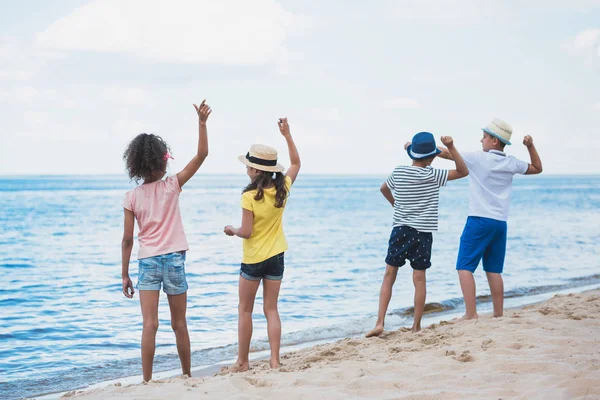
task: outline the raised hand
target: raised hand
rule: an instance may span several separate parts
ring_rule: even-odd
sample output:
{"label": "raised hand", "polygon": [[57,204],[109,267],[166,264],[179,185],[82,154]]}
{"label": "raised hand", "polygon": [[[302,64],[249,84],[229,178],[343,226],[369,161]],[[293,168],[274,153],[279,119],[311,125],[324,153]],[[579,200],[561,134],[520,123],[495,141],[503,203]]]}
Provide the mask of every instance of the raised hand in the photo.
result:
{"label": "raised hand", "polygon": [[278,121],[278,126],[280,131],[283,136],[287,136],[291,134],[290,131],[289,125],[287,119],[288,118],[280,118]]}
{"label": "raised hand", "polygon": [[530,135],[526,135],[523,140],[523,144],[528,148],[532,147],[533,145],[533,140],[531,136]]}
{"label": "raised hand", "polygon": [[442,143],[448,148],[452,147],[454,146],[453,139],[451,136],[442,136],[441,139]]}
{"label": "raised hand", "polygon": [[200,105],[198,106],[195,104],[193,104],[195,108],[199,118],[200,122],[206,122],[208,118],[209,115],[211,114],[212,110],[208,104],[206,104],[206,100],[204,99]]}

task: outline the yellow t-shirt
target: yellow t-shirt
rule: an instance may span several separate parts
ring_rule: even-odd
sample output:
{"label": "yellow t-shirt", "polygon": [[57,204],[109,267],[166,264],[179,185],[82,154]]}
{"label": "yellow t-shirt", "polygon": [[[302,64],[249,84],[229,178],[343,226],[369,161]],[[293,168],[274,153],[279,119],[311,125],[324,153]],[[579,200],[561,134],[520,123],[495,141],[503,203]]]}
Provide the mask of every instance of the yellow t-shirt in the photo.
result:
{"label": "yellow t-shirt", "polygon": [[[273,187],[264,190],[264,196],[262,200],[258,201],[254,199],[257,191],[254,190],[243,193],[241,202],[242,208],[253,212],[254,217],[252,234],[249,239],[243,239],[243,255],[242,262],[246,264],[256,264],[287,250],[288,246],[284,235],[282,223],[282,218],[285,206],[280,208],[275,207],[275,201],[276,189]],[[289,193],[292,182],[290,177],[285,176],[285,185]]]}

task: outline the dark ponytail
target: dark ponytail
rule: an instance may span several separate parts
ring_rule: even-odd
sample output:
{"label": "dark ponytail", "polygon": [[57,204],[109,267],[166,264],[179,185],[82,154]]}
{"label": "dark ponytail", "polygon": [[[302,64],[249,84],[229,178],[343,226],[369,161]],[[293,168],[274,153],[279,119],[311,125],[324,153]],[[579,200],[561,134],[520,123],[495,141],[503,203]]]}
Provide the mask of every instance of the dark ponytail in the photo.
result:
{"label": "dark ponytail", "polygon": [[[269,187],[274,186],[276,190],[275,203],[275,207],[280,208],[284,206],[288,193],[285,183],[285,176],[280,172],[275,173],[264,171],[259,171],[259,173],[243,191],[243,193],[254,190],[258,191],[253,199],[259,201],[264,198],[264,189]],[[273,173],[276,176],[273,178]]]}

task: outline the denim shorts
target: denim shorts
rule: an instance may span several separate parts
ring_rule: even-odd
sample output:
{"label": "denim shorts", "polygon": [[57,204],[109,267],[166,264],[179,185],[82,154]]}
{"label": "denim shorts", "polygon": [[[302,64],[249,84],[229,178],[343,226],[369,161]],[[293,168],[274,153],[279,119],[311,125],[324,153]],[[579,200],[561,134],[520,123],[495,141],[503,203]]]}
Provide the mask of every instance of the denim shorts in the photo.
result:
{"label": "denim shorts", "polygon": [[282,280],[284,271],[284,253],[280,253],[264,261],[253,264],[248,264],[242,263],[240,275],[244,278],[250,280],[259,280],[263,279],[272,280]]}
{"label": "denim shorts", "polygon": [[456,268],[458,270],[467,270],[471,272],[475,271],[481,260],[485,272],[502,274],[503,270],[506,250],[507,238],[507,222],[503,221],[480,217],[469,216],[460,239],[460,244]]}
{"label": "denim shorts", "polygon": [[416,270],[425,270],[431,267],[431,257],[433,237],[432,233],[428,232],[421,232],[411,227],[405,226],[398,226],[393,228],[389,241],[388,253],[385,262],[389,265],[395,267],[400,267],[404,265],[407,259],[409,260],[412,268]]}
{"label": "denim shorts", "polygon": [[181,251],[172,253],[145,258],[139,260],[139,267],[138,282],[136,286],[137,290],[160,290],[162,284],[164,292],[168,295],[178,295],[186,292],[188,288],[185,272],[185,267],[186,251]]}

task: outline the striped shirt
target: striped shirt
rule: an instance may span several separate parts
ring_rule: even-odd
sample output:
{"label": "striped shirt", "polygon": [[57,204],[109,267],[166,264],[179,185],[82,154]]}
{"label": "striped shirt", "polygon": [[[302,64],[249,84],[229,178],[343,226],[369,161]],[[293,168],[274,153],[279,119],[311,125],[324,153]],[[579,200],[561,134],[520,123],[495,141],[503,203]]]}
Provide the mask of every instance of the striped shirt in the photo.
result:
{"label": "striped shirt", "polygon": [[430,166],[424,168],[412,166],[397,166],[387,180],[386,184],[392,192],[394,199],[394,226],[408,226],[422,232],[435,232],[438,228],[439,187],[446,185],[448,178],[448,170],[435,169]]}

